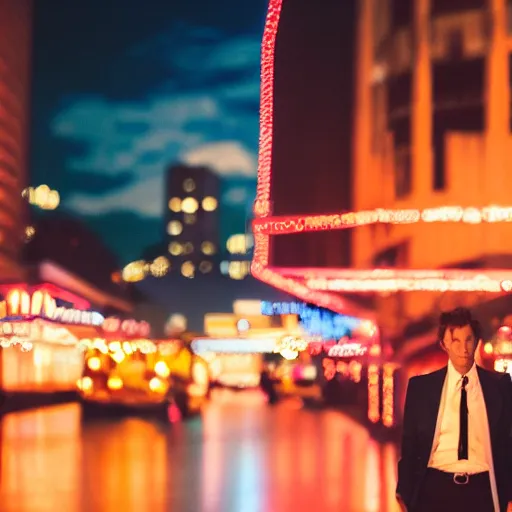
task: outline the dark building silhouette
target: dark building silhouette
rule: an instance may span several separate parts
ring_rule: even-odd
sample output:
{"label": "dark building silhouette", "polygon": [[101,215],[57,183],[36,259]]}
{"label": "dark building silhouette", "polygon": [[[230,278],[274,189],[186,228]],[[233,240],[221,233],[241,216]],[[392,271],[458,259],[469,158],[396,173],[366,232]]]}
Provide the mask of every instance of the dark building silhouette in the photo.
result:
{"label": "dark building silhouette", "polygon": [[166,195],[167,199],[166,232],[165,238],[168,246],[168,254],[174,273],[178,270],[186,277],[192,278],[198,275],[207,275],[218,270],[218,259],[220,239],[219,224],[219,209],[220,179],[215,174],[205,167],[194,167],[183,165],[176,165],[169,168],[167,176]]}
{"label": "dark building silhouette", "polygon": [[[283,3],[276,44],[272,173],[272,198],[275,215],[318,214],[351,209],[351,142],[354,21],[356,3],[352,0],[337,1],[319,0],[313,6],[309,0],[296,0]],[[350,259],[350,229],[337,231],[305,233],[272,237],[272,266],[320,267],[346,267]]]}
{"label": "dark building silhouette", "polygon": [[33,226],[34,230],[32,237],[26,242],[24,252],[24,259],[27,266],[32,267],[49,260],[105,292],[113,296],[133,301],[140,299],[134,287],[116,278],[119,273],[119,264],[116,258],[106,247],[100,239],[79,220],[54,213],[43,215],[36,219]]}
{"label": "dark building silhouette", "polygon": [[32,0],[0,0],[0,282],[15,281],[24,278],[19,259],[23,244],[23,234],[25,227],[26,204],[20,196],[27,179],[29,98],[31,55],[32,23]]}

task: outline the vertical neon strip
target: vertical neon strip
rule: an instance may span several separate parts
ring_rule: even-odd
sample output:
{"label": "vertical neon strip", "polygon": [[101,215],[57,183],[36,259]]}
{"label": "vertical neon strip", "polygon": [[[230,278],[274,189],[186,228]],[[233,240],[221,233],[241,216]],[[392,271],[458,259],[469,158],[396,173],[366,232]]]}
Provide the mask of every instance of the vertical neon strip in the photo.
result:
{"label": "vertical neon strip", "polygon": [[380,382],[379,373],[379,366],[376,364],[370,364],[368,368],[368,419],[373,423],[377,423],[380,418],[380,413],[379,386]]}

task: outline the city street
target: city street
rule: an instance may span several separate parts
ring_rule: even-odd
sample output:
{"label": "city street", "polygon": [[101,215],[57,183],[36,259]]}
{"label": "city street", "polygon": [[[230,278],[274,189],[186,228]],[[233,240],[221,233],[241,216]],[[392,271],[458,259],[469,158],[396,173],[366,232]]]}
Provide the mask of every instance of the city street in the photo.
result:
{"label": "city street", "polygon": [[113,420],[81,424],[79,405],[69,405],[9,415],[3,419],[1,431],[1,471],[0,508],[1,512],[260,512],[294,512],[315,510],[325,512],[392,512],[398,509],[394,500],[396,450],[393,445],[381,445],[370,439],[366,430],[336,411],[308,411],[292,400],[269,408],[258,393],[233,393],[221,391],[216,394],[201,418],[166,426],[135,419]]}

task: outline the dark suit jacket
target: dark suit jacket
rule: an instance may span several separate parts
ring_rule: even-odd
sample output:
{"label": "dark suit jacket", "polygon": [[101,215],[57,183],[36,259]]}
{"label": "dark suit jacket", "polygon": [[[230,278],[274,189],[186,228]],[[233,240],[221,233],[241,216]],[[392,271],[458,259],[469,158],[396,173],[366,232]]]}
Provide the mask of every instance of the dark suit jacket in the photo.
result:
{"label": "dark suit jacket", "polygon": [[[447,366],[432,373],[411,378],[408,385],[404,411],[401,458],[398,464],[398,480],[397,491],[409,510],[414,510],[429,461],[434,438],[443,387],[447,371]],[[487,410],[494,466],[501,510],[506,511],[508,501],[512,501],[512,383],[510,375],[491,372],[477,367],[480,382]]]}

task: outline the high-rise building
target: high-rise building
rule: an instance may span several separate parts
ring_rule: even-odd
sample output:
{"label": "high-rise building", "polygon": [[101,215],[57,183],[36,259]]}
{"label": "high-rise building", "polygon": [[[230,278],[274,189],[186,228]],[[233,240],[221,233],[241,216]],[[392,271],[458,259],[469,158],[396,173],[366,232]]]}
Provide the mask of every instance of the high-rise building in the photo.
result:
{"label": "high-rise building", "polygon": [[[505,0],[358,0],[358,25],[355,100],[353,196],[354,209],[359,211],[376,208],[405,209],[422,209],[452,206],[484,208],[490,205],[509,205],[512,187],[511,85],[512,45],[512,1]],[[512,268],[512,253],[508,241],[512,236],[512,224],[485,222],[477,209],[469,222],[423,222],[399,225],[375,224],[353,229],[352,262],[356,268],[395,267],[427,269],[446,268]],[[455,293],[409,292],[392,294],[378,300],[381,322],[387,333],[392,336],[402,334],[406,325],[446,308],[463,303],[470,305],[486,297],[473,293]]]}
{"label": "high-rise building", "polygon": [[206,275],[218,270],[218,259],[220,239],[219,210],[220,179],[211,171],[204,167],[194,167],[183,165],[171,166],[168,172],[166,193],[168,204],[166,219],[166,237],[168,244],[168,251],[172,269],[179,269],[183,276],[190,278],[200,275]]}
{"label": "high-rise building", "polygon": [[29,98],[32,32],[32,0],[0,0],[0,282],[22,280],[23,274],[20,262],[20,254],[24,239],[27,205],[22,199],[21,194],[27,180]]}

